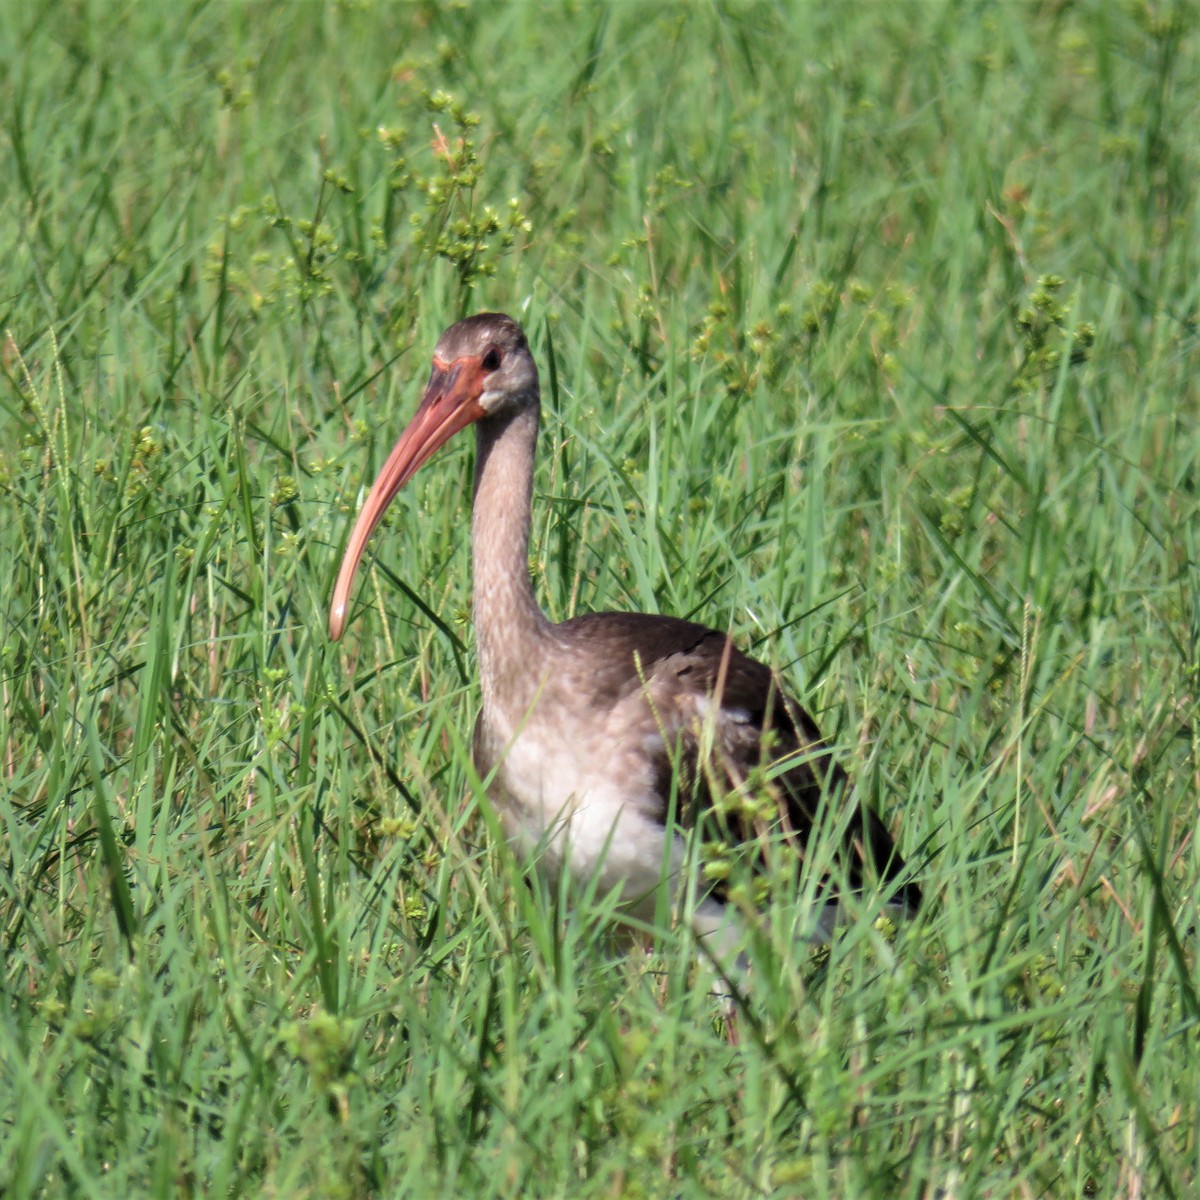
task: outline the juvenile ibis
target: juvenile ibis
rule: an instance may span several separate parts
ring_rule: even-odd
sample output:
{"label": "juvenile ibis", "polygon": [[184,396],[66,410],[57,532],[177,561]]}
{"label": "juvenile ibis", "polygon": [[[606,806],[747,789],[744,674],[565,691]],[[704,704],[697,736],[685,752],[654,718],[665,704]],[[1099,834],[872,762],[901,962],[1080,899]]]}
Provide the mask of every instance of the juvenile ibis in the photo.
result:
{"label": "juvenile ibis", "polygon": [[[477,454],[472,517],[473,602],[482,702],[474,736],[474,762],[507,835],[553,882],[569,862],[571,879],[599,876],[601,895],[617,887],[627,913],[651,919],[665,879],[672,904],[684,900],[701,935],[741,926],[720,872],[686,871],[687,829],[763,860],[780,847],[801,858],[817,827],[836,831],[841,880],[858,889],[872,876],[890,898],[890,910],[908,915],[922,899],[883,821],[857,798],[810,716],[791,698],[771,669],[739,651],[725,633],[670,616],[604,611],[553,624],[536,603],[528,567],[532,485],[540,412],[539,375],[521,325],[504,314],[481,313],[450,326],[436,343],[431,376],[417,411],[383,466],[352,529],[333,593],[328,633],[336,641],[343,632],[354,578],[368,540],[393,497],[435,451],[468,424],[476,426]],[[828,933],[837,904],[829,886],[824,892],[814,936]],[[680,880],[699,879],[685,897]]]}

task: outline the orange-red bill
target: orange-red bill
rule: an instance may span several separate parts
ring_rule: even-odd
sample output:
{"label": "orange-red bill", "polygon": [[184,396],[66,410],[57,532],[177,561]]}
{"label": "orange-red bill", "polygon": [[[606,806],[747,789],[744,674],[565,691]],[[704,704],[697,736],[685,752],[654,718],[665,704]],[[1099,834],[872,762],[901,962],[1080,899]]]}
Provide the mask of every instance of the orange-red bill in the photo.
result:
{"label": "orange-red bill", "polygon": [[484,372],[478,358],[460,358],[447,366],[435,358],[433,371],[417,411],[395,445],[373,485],[350,535],[333,593],[329,621],[329,634],[332,640],[338,640],[344,630],[350,593],[359,564],[371,534],[396,494],[430,456],[456,433],[486,414],[478,402],[483,390]]}

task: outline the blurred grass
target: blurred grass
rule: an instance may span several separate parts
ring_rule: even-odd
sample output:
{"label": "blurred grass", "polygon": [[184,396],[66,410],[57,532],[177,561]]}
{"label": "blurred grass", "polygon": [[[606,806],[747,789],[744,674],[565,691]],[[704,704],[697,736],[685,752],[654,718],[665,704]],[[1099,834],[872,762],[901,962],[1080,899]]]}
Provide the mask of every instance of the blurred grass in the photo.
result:
{"label": "blurred grass", "polygon": [[[97,1],[8,9],[0,25],[2,345],[0,672],[3,1189],[4,1195],[1189,1196],[1197,1185],[1198,646],[1196,313],[1200,274],[1194,121],[1199,15],[1193,3],[709,7],[266,4],[123,5]],[[929,909],[891,946],[854,927],[821,960],[783,942],[753,987],[754,1022],[737,1050],[724,1043],[684,941],[665,940],[643,971],[604,950],[601,910],[563,916],[557,899],[528,889],[477,813],[465,768],[473,705],[466,525],[471,456],[466,439],[420,476],[394,505],[345,643],[327,645],[324,610],[349,516],[409,412],[438,331],[464,311],[513,311],[531,330],[547,396],[532,557],[547,610],[662,609],[731,628],[805,695],[920,869]]]}

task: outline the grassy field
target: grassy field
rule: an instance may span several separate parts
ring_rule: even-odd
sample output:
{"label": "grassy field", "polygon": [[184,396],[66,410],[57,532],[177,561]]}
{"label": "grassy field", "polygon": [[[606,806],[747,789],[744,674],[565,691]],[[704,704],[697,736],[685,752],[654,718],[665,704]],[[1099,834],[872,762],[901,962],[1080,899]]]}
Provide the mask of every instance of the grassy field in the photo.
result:
{"label": "grassy field", "polygon": [[[1200,981],[1197,977],[1200,761],[1200,448],[1196,311],[1200,300],[1200,13],[1194,3],[1008,3],[588,5],[116,3],[7,4],[0,25],[0,560],[0,814],[3,822],[0,1191],[4,1196],[563,1197],[1190,1197],[1200,1185]],[[609,607],[672,612],[726,628],[779,668],[819,718],[916,867],[929,903],[894,939],[861,921],[823,953],[775,937],[751,983],[740,1047],[727,1045],[685,936],[664,932],[649,957],[615,958],[605,944],[602,896],[573,911],[526,883],[471,791],[467,746],[477,699],[469,623],[469,438],[452,446],[400,496],[361,579],[347,640],[328,644],[325,611],[349,519],[414,404],[441,327],[481,307],[512,311],[530,330],[546,393],[531,566],[552,616]]]}

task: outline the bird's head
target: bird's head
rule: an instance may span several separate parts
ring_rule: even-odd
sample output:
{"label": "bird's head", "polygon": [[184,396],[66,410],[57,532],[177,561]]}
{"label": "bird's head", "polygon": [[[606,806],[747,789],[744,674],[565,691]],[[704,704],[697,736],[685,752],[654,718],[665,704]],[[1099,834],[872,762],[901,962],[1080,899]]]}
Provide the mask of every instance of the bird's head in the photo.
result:
{"label": "bird's head", "polygon": [[344,630],[351,587],[369,537],[398,491],[434,453],[457,432],[482,419],[507,415],[539,402],[538,373],[521,325],[502,313],[481,313],[458,322],[443,332],[434,351],[431,376],[415,414],[394,447],[374,483],[350,535],[333,594],[329,622],[329,636],[336,641]]}
{"label": "bird's head", "polygon": [[500,313],[481,313],[458,322],[443,332],[434,350],[433,370],[421,407],[425,406],[434,390],[441,386],[439,376],[452,391],[446,402],[475,403],[481,411],[480,416],[495,415],[536,402],[539,398],[538,373],[523,330],[512,318]]}

